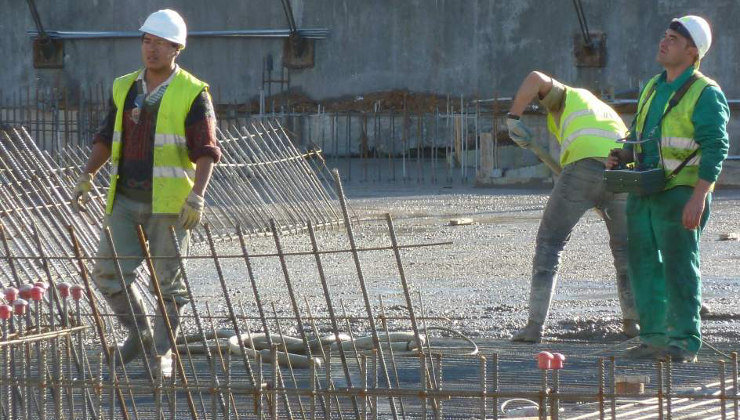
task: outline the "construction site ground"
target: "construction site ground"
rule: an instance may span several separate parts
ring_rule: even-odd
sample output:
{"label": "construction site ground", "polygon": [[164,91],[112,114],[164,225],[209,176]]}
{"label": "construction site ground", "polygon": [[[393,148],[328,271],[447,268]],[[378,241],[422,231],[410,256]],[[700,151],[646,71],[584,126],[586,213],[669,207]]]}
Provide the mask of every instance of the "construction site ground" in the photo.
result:
{"label": "construction site ground", "polygon": [[[369,182],[349,184],[346,189],[350,204],[361,220],[355,231],[358,248],[389,246],[390,241],[383,215],[389,212],[394,218],[399,244],[453,242],[447,245],[404,250],[402,254],[415,305],[420,291],[426,315],[449,318],[447,325],[477,340],[505,339],[526,321],[530,273],[537,229],[550,190],[489,189],[460,186],[406,184],[385,185]],[[585,343],[619,343],[626,338],[620,333],[621,321],[606,227],[595,212],[590,211],[581,219],[563,253],[557,286],[546,333],[547,341],[577,341]],[[737,342],[740,337],[740,311],[737,306],[740,281],[737,270],[740,265],[740,241],[720,239],[725,234],[738,233],[739,189],[718,190],[714,195],[711,217],[701,239],[703,297],[713,310],[703,323],[704,338],[708,343]],[[387,316],[405,315],[404,299],[398,280],[392,250],[360,253],[360,259],[372,303],[377,306],[377,297],[383,295]],[[348,253],[324,256],[324,263],[332,293],[343,297],[349,314],[360,314],[364,309],[355,279],[355,268]],[[280,264],[274,259],[255,259],[255,274],[266,302],[276,301],[279,313],[290,314]],[[296,293],[312,302],[313,316],[323,315],[322,294],[317,275],[314,269],[291,272]],[[219,288],[209,260],[192,260],[189,266],[197,300],[204,301]],[[253,300],[244,282],[243,261],[224,260],[226,279],[233,286],[234,298],[248,304]],[[318,245],[323,250],[348,248],[348,242],[343,228],[318,231]],[[311,251],[307,234],[284,236],[284,252]],[[251,239],[248,250],[253,254],[276,252],[272,237]],[[228,247],[238,247],[238,241],[219,244],[219,253],[228,254]],[[470,225],[451,226],[449,221],[461,218],[473,219]],[[301,266],[299,260],[313,261],[313,256],[300,256],[291,267]],[[193,252],[207,254],[205,247],[196,247]]]}
{"label": "construction site ground", "polygon": [[[529,282],[536,232],[550,191],[546,189],[487,189],[458,185],[405,183],[393,185],[355,182],[345,186],[350,204],[361,221],[354,230],[358,248],[382,247],[391,245],[384,214],[391,213],[400,245],[452,242],[448,244],[401,251],[416,313],[430,318],[420,325],[446,327],[475,341],[483,355],[487,355],[489,375],[492,370],[490,355],[497,353],[499,390],[539,391],[542,380],[533,357],[541,350],[557,351],[567,355],[566,368],[561,373],[561,392],[596,394],[599,382],[599,361],[604,358],[606,376],[611,379],[611,356],[615,356],[615,373],[650,376],[646,391],[655,393],[659,380],[654,362],[632,362],[621,357],[621,352],[636,342],[620,334],[621,319],[606,228],[594,211],[586,214],[575,229],[563,255],[559,278],[544,342],[535,346],[507,341],[513,331],[526,323]],[[721,239],[738,231],[737,213],[740,190],[717,190],[712,206],[712,216],[702,238],[703,295],[713,312],[702,321],[705,343],[699,355],[698,365],[674,367],[671,374],[674,392],[718,392],[718,360],[739,348],[740,329],[738,304],[740,241]],[[380,313],[378,297],[382,296],[390,330],[411,330],[392,250],[360,252],[360,261],[375,315]],[[355,335],[367,335],[366,314],[350,253],[322,255],[331,294],[345,303]],[[476,389],[480,375],[476,358],[463,357],[472,347],[453,332],[430,331],[431,344],[446,355],[443,363],[446,389]],[[254,258],[253,264],[263,301],[274,303],[286,334],[299,337],[279,262],[274,258]],[[312,255],[288,257],[289,273],[303,313],[307,299],[314,317],[328,316]],[[234,300],[243,302],[248,316],[256,314],[242,261],[235,259],[222,259],[224,273]],[[197,300],[202,303],[220,294],[211,260],[191,260],[188,267]],[[655,400],[620,398],[615,408],[627,418],[658,415]],[[344,228],[318,231],[318,241],[321,251],[349,248]],[[598,412],[598,402],[587,397],[563,402],[566,418]],[[419,384],[418,361],[398,356],[398,368],[401,384]],[[306,234],[284,235],[282,243],[284,253],[310,251],[310,242]],[[275,253],[275,242],[269,236],[250,239],[248,246],[251,255]],[[461,399],[447,402],[447,415],[460,414],[464,419],[477,411]],[[676,400],[673,407],[703,417],[702,404],[695,406],[696,400]],[[237,254],[238,243],[228,242],[217,245],[219,255]],[[521,402],[510,405],[509,415],[532,415]],[[343,386],[339,361],[334,357],[336,386]],[[321,335],[330,331],[328,320],[316,322]],[[472,219],[472,224],[451,226],[451,220]],[[195,254],[208,255],[209,249],[196,245]],[[708,403],[711,414],[720,409],[716,401]],[[259,321],[254,318],[250,330],[260,331]],[[298,370],[299,383],[308,372]],[[304,321],[304,330],[310,335],[311,327]],[[224,306],[214,309],[224,315]],[[388,414],[388,406],[379,410]]]}

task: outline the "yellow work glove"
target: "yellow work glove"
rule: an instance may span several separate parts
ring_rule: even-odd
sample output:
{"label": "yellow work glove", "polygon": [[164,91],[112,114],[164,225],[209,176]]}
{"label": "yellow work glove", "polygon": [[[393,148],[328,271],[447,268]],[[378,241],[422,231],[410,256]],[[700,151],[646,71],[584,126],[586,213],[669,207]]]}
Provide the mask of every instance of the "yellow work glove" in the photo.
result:
{"label": "yellow work glove", "polygon": [[71,204],[72,207],[75,212],[84,211],[86,205],[90,199],[90,193],[92,186],[93,175],[89,173],[85,172],[78,177],[73,194],[73,198]]}
{"label": "yellow work glove", "polygon": [[184,229],[189,230],[197,226],[201,222],[205,202],[204,198],[191,191],[181,209],[178,221]]}

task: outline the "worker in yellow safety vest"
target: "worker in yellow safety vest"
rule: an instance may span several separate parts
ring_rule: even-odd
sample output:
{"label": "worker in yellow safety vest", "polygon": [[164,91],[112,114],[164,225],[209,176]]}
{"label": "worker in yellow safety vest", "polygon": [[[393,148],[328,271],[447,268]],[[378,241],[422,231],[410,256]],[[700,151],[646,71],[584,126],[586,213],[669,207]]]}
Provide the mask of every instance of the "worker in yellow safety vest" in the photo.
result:
{"label": "worker in yellow safety vest", "polygon": [[657,170],[665,176],[665,185],[661,190],[648,194],[629,194],[627,202],[627,228],[629,244],[629,270],[641,324],[640,343],[625,352],[628,358],[670,358],[675,362],[695,362],[702,344],[701,321],[702,305],[699,244],[702,232],[709,218],[712,192],[729,149],[727,126],[729,119],[728,103],[718,84],[698,71],[700,62],[709,49],[713,38],[709,24],[703,17],[690,15],[672,20],[659,44],[657,60],[665,70],[650,79],[641,92],[628,144],[623,148],[614,150],[608,162],[608,167],[636,163],[640,170]]}
{"label": "worker in yellow safety vest", "polygon": [[561,255],[574,227],[587,210],[594,208],[600,209],[609,233],[611,249],[617,274],[617,288],[622,314],[622,331],[628,338],[638,335],[639,326],[628,276],[625,218],[625,195],[606,191],[603,179],[606,160],[617,139],[625,135],[626,127],[617,113],[587,90],[567,86],[541,72],[533,71],[524,80],[514,98],[507,120],[510,138],[519,146],[526,149],[532,145],[532,133],[522,120],[522,113],[533,99],[538,98],[547,111],[548,130],[557,138],[560,145],[560,163],[562,171],[555,184],[544,211],[537,235],[529,298],[529,317],[525,327],[513,334],[512,341],[540,342],[551,303],[559,268]]}
{"label": "worker in yellow safety vest", "polygon": [[[115,79],[113,84],[109,111],[93,140],[92,152],[74,190],[73,205],[81,210],[88,201],[95,173],[110,160],[110,186],[105,207],[104,227],[110,230],[113,244],[108,240],[105,230],[101,236],[92,278],[122,325],[129,331],[127,339],[113,352],[121,364],[145,356],[154,374],[166,377],[171,374],[171,349],[167,330],[162,316],[156,316],[152,327],[137,288],[132,286],[137,268],[143,261],[143,253],[137,237],[137,226],[141,226],[146,234],[153,257],[175,255],[175,244],[169,228],[174,225],[175,235],[183,253],[187,253],[191,230],[200,222],[205,204],[204,196],[214,165],[222,156],[215,135],[215,115],[207,85],[177,65],[175,61],[186,45],[187,29],[183,18],[173,10],[166,9],[152,13],[141,27],[141,53],[143,68]],[[179,328],[181,309],[189,300],[178,261],[173,259],[155,259],[154,266],[158,278],[166,312],[176,336]],[[122,279],[113,260],[114,250],[117,255],[138,257],[118,260],[122,273]]]}

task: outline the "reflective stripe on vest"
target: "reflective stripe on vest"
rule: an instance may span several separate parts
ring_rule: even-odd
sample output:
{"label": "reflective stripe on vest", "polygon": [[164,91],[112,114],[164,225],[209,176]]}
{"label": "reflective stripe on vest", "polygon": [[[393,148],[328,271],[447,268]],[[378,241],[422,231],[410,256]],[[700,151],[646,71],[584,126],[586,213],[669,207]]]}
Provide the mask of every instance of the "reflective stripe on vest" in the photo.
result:
{"label": "reflective stripe on vest", "polygon": [[567,137],[562,141],[561,148],[567,149],[573,141],[582,136],[591,136],[603,138],[608,139],[614,142],[622,137],[621,134],[612,131],[593,128],[585,128],[574,132]]}
{"label": "reflective stripe on vest", "polygon": [[620,117],[614,110],[585,89],[567,88],[563,112],[560,118],[560,126],[557,128],[552,114],[548,114],[548,127],[550,131],[557,139],[561,146],[560,161],[562,166],[586,158],[605,158],[613,148],[617,147],[615,140],[623,137],[627,129]]}
{"label": "reflective stripe on vest", "polygon": [[[694,128],[692,118],[695,106],[703,90],[710,85],[717,86],[715,82],[699,72],[695,71],[698,78],[691,86],[678,103],[661,121],[661,128],[660,149],[666,176],[670,175],[694,150],[698,150],[697,154],[681,170],[678,174],[666,183],[666,190],[679,185],[694,186],[698,180],[698,167],[701,161],[701,151],[694,138]],[[650,79],[643,90],[638,105],[641,112],[636,117],[636,129],[638,138],[642,138],[644,127],[654,94],[649,94],[661,76],[660,74]],[[667,109],[674,92],[666,103],[663,112]],[[641,148],[636,146],[636,151],[640,152]]]}
{"label": "reflective stripe on vest", "polygon": [[194,178],[195,174],[194,170],[185,169],[180,167],[161,166],[153,168],[153,174],[154,178]]}
{"label": "reflective stripe on vest", "polygon": [[157,147],[167,145],[175,145],[179,146],[186,147],[186,140],[184,136],[180,136],[176,134],[172,134],[156,133],[155,136],[155,140],[154,144],[156,148]]}
{"label": "reflective stripe on vest", "polygon": [[[157,115],[153,153],[152,194],[152,212],[159,214],[178,214],[194,183],[195,167],[189,159],[185,134],[185,119],[193,101],[208,85],[180,68],[175,75],[163,94]],[[121,137],[123,113],[126,97],[141,70],[117,78],[113,85],[113,98],[117,109],[111,153],[111,179],[106,208],[108,215],[112,211],[115,195],[122,144]]]}
{"label": "reflective stripe on vest", "polygon": [[[666,170],[671,172],[677,168],[682,163],[684,159],[668,159],[664,158],[664,164]],[[697,155],[690,160],[685,167],[694,166],[698,166],[701,161],[701,156]]]}

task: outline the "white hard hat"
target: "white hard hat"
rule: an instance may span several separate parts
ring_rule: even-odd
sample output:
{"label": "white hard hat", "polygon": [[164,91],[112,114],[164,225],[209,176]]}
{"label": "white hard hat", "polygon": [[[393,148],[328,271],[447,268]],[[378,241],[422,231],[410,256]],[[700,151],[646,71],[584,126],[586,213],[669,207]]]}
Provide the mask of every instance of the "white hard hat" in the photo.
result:
{"label": "white hard hat", "polygon": [[148,16],[144,23],[139,30],[139,31],[160,37],[167,40],[178,44],[185,48],[187,35],[187,30],[186,25],[182,17],[176,12],[170,9],[164,9],[155,12]]}
{"label": "white hard hat", "polygon": [[704,18],[692,15],[688,15],[682,17],[673,19],[672,22],[676,22],[683,26],[696,46],[699,52],[699,59],[701,60],[710,48],[712,41],[712,36],[709,24]]}

